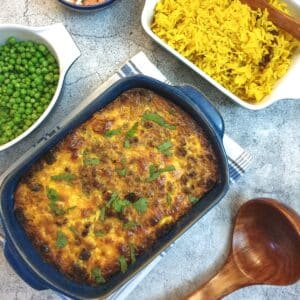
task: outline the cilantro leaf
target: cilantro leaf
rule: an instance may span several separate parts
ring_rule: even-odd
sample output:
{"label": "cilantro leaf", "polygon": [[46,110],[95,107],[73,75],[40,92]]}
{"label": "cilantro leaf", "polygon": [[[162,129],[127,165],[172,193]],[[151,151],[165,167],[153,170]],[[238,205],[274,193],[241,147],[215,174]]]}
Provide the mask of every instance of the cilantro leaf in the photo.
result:
{"label": "cilantro leaf", "polygon": [[147,210],[148,204],[148,202],[146,198],[140,198],[135,202],[133,204],[134,207],[138,213],[143,213]]}
{"label": "cilantro leaf", "polygon": [[59,196],[57,191],[55,189],[51,188],[47,188],[47,196],[50,201],[57,201],[59,200]]}
{"label": "cilantro leaf", "polygon": [[64,215],[65,214],[76,208],[78,206],[73,206],[68,208],[65,210],[59,207],[57,203],[57,202],[61,200],[59,195],[57,191],[55,189],[51,188],[47,188],[46,190],[48,199],[49,199],[49,205],[51,212],[58,216]]}
{"label": "cilantro leaf", "polygon": [[199,200],[199,198],[195,197],[194,197],[191,195],[189,195],[188,198],[192,205],[198,202]]}
{"label": "cilantro leaf", "polygon": [[138,122],[136,122],[132,127],[131,129],[127,131],[126,136],[127,138],[131,138],[135,136],[137,132],[138,126]]}
{"label": "cilantro leaf", "polygon": [[124,147],[127,149],[130,148],[130,142],[127,138],[124,143]]}
{"label": "cilantro leaf", "polygon": [[51,176],[51,180],[58,181],[71,181],[77,177],[73,174],[69,172],[64,172],[66,173],[62,173],[57,175]]}
{"label": "cilantro leaf", "polygon": [[171,130],[173,130],[177,127],[175,125],[171,125],[166,122],[163,117],[156,113],[149,112],[147,113],[148,112],[144,113],[142,117],[144,121],[151,121],[161,126]]}
{"label": "cilantro leaf", "polygon": [[127,170],[128,172],[127,168],[123,168],[125,169],[116,169],[116,173],[117,172],[119,176],[124,177],[127,175]]}
{"label": "cilantro leaf", "polygon": [[76,204],[75,206],[72,206],[66,209],[65,213],[67,213],[75,209],[76,208],[77,208]]}
{"label": "cilantro leaf", "polygon": [[133,265],[136,261],[135,252],[134,244],[132,243],[129,244],[130,250],[130,254],[131,262]]}
{"label": "cilantro leaf", "polygon": [[131,204],[127,199],[123,200],[119,198],[117,198],[112,204],[113,209],[117,212],[119,213],[123,212],[124,209]]}
{"label": "cilantro leaf", "polygon": [[99,219],[103,222],[105,219],[105,217],[106,207],[104,206],[101,208],[100,217]]}
{"label": "cilantro leaf", "polygon": [[166,168],[159,169],[159,172],[163,173],[164,172],[168,172],[175,171],[176,170],[174,166],[173,165],[169,165],[169,166],[164,167]]}
{"label": "cilantro leaf", "polygon": [[61,231],[59,231],[57,232],[56,243],[56,247],[60,249],[64,248],[67,244],[68,243],[68,239],[66,235]]}
{"label": "cilantro leaf", "polygon": [[137,223],[133,221],[127,221],[129,222],[125,223],[123,227],[126,229],[130,229],[134,228],[138,226],[138,223]]}
{"label": "cilantro leaf", "polygon": [[70,226],[69,229],[74,235],[76,237],[80,236],[79,235],[79,233],[74,226]]}
{"label": "cilantro leaf", "polygon": [[83,154],[83,164],[86,166],[94,166],[99,164],[100,163],[100,159],[97,157],[91,157],[89,153],[90,152],[84,151]]}
{"label": "cilantro leaf", "polygon": [[128,267],[128,265],[125,257],[123,255],[119,257],[120,268],[122,273],[125,273],[127,271]]}
{"label": "cilantro leaf", "polygon": [[56,202],[50,201],[49,205],[51,212],[58,216],[64,215],[65,213],[65,211],[61,208],[58,206]]}
{"label": "cilantro leaf", "polygon": [[100,230],[99,231],[95,231],[94,233],[96,237],[101,237],[105,236],[105,232],[104,232]]}
{"label": "cilantro leaf", "polygon": [[118,199],[119,196],[118,195],[115,191],[111,196],[109,200],[106,205],[108,208],[110,207],[113,202],[117,199]]}
{"label": "cilantro leaf", "polygon": [[170,151],[170,147],[171,149],[173,145],[172,145],[171,141],[167,140],[165,141],[161,144],[158,146],[157,147],[158,151],[159,151],[167,156],[172,156],[172,153]]}
{"label": "cilantro leaf", "polygon": [[119,134],[122,130],[122,128],[117,128],[119,129],[109,130],[104,133],[104,136],[109,138]]}
{"label": "cilantro leaf", "polygon": [[132,128],[128,130],[125,135],[126,139],[125,138],[124,146],[125,148],[129,148],[130,146],[130,141],[129,139],[135,136],[137,132],[138,126],[138,122],[137,122],[131,127]]}
{"label": "cilantro leaf", "polygon": [[100,163],[100,159],[98,158],[94,158],[88,157],[84,159],[84,165],[89,166],[94,166],[99,164]]}
{"label": "cilantro leaf", "polygon": [[97,267],[94,267],[91,271],[91,276],[95,281],[98,285],[99,284],[105,283],[105,278],[103,277],[101,269]]}
{"label": "cilantro leaf", "polygon": [[167,204],[170,205],[172,200],[170,193],[167,193],[166,200],[167,200]]}
{"label": "cilantro leaf", "polygon": [[50,200],[49,205],[51,212],[58,216],[64,215],[65,213],[65,211],[58,206],[57,201],[61,200],[60,199],[58,192],[55,189],[51,188],[47,188],[46,190],[48,199]]}
{"label": "cilantro leaf", "polygon": [[149,170],[149,178],[146,180],[149,182],[156,180],[162,173],[167,172],[175,171],[176,170],[174,166],[172,165],[167,166],[164,168],[159,169],[154,165],[150,165]]}

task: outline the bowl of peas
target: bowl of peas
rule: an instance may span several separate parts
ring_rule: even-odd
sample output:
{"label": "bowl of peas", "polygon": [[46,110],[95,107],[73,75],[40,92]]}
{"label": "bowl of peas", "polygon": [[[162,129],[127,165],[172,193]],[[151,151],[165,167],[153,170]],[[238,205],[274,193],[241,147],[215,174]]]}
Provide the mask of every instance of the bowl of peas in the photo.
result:
{"label": "bowl of peas", "polygon": [[44,27],[31,27],[19,25],[0,25],[0,152],[14,145],[26,137],[44,121],[58,100],[66,73],[75,60],[80,56],[80,52],[66,28],[61,24],[56,24]]}

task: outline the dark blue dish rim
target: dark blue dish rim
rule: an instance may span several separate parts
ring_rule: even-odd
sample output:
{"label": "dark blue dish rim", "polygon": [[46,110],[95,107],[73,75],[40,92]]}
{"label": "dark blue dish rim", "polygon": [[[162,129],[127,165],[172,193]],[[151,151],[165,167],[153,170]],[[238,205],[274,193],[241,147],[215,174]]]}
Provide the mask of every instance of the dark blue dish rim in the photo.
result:
{"label": "dark blue dish rim", "polygon": [[[7,240],[5,247],[5,253],[8,260],[17,272],[25,281],[36,289],[51,289],[76,299],[90,299],[100,297],[106,297],[130,279],[164,250],[223,198],[229,188],[229,176],[227,159],[222,140],[224,132],[224,125],[222,117],[204,96],[198,91],[191,87],[174,87],[145,76],[137,75],[120,80],[100,95],[74,118],[69,121],[54,135],[46,142],[37,147],[29,159],[18,165],[5,179],[0,189],[0,213]],[[14,204],[14,192],[21,176],[29,167],[73,129],[77,127],[91,117],[94,113],[116,99],[121,93],[134,88],[145,88],[153,91],[178,105],[197,121],[208,137],[216,153],[220,168],[220,180],[214,188],[208,193],[185,215],[178,221],[168,233],[158,239],[150,249],[137,258],[137,262],[129,267],[125,274],[119,273],[115,275],[103,285],[98,287],[93,287],[82,284],[75,283],[59,272],[51,265],[45,262],[31,243],[21,225],[16,221],[13,210]]]}
{"label": "dark blue dish rim", "polygon": [[107,0],[106,2],[98,4],[90,5],[87,6],[83,5],[73,4],[65,0],[58,0],[60,3],[70,8],[77,10],[89,11],[96,10],[102,8],[104,8],[110,5],[114,2],[117,0]]}

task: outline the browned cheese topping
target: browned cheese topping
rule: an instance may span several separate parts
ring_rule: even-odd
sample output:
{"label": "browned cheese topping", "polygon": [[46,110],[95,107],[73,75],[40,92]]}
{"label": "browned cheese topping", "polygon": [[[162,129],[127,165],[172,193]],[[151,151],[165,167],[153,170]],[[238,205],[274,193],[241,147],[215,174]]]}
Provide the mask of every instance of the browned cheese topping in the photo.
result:
{"label": "browned cheese topping", "polygon": [[78,282],[90,284],[102,284],[112,275],[119,271],[126,272],[128,264],[134,263],[137,256],[146,250],[201,198],[206,193],[214,187],[219,177],[218,162],[210,144],[199,125],[179,107],[150,91],[142,89],[133,89],[124,93],[102,110],[94,114],[92,118],[70,133],[53,149],[31,167],[18,185],[15,195],[15,216],[22,224],[33,243],[48,262],[53,264],[63,273]]}

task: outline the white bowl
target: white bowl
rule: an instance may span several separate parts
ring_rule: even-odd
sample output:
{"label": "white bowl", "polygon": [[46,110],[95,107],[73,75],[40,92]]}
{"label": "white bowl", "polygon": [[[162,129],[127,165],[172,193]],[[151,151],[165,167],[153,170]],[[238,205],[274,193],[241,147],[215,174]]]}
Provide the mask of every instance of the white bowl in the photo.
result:
{"label": "white bowl", "polygon": [[40,125],[50,112],[54,106],[60,94],[66,73],[75,60],[80,56],[80,52],[69,33],[66,29],[63,24],[59,23],[44,27],[31,27],[19,25],[8,24],[4,25],[0,25],[0,44],[4,44],[8,37],[14,36],[19,40],[31,40],[36,42],[43,43],[47,46],[50,51],[56,58],[59,65],[59,79],[55,94],[52,99],[47,108],[43,113],[27,130],[17,137],[7,143],[0,146],[0,152],[12,146],[20,141],[30,134],[35,129]]}
{"label": "white bowl", "polygon": [[[300,47],[298,47],[293,55],[291,65],[284,77],[278,80],[271,93],[256,104],[249,103],[243,100],[231,92],[190,61],[187,59],[161,39],[151,30],[151,26],[156,5],[160,0],[146,0],[143,12],[142,13],[142,25],[147,34],[160,45],[179,59],[221,91],[235,102],[245,108],[252,110],[259,110],[265,108],[282,99],[300,99],[300,90],[299,86],[300,82]],[[287,3],[292,15],[300,19],[300,0],[286,0],[282,2]]]}

